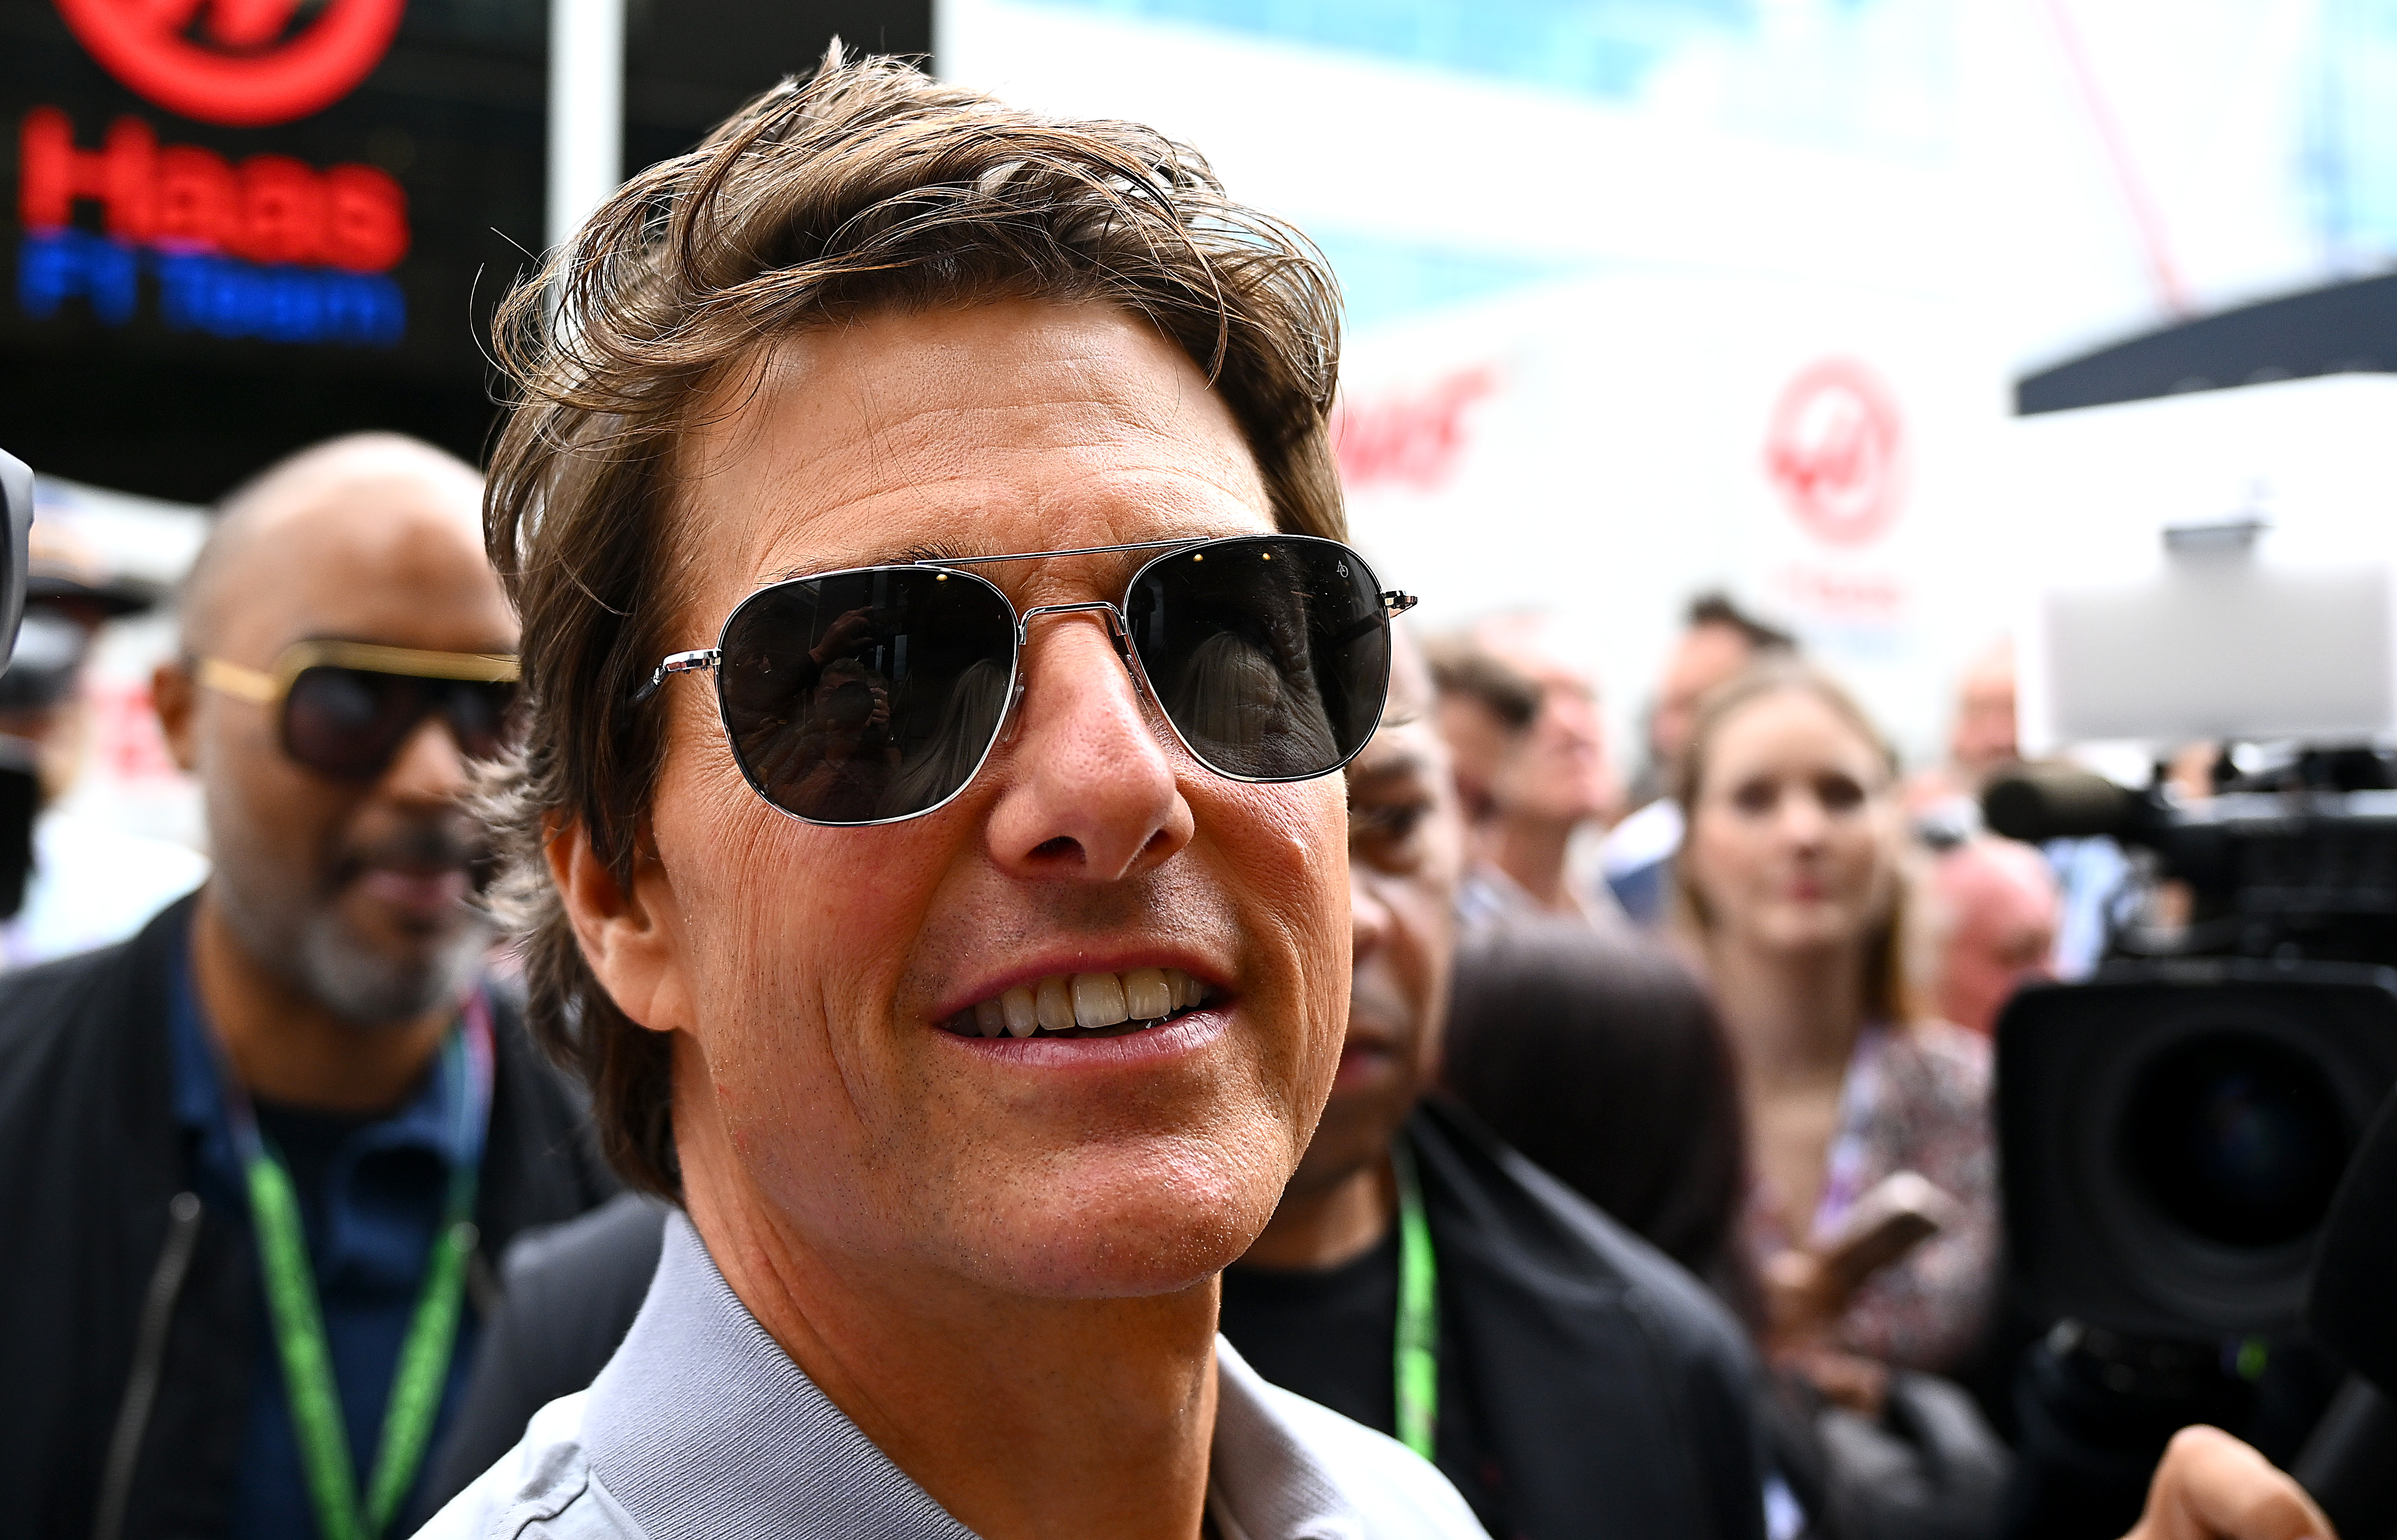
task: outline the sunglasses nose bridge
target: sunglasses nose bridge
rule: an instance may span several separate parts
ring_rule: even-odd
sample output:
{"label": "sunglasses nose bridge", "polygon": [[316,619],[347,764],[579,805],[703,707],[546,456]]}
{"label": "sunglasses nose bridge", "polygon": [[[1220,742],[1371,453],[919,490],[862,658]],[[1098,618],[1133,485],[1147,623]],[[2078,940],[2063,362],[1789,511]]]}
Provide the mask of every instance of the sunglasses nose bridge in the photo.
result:
{"label": "sunglasses nose bridge", "polygon": [[1015,643],[1019,651],[1027,644],[1030,621],[1038,617],[1079,613],[1093,613],[1104,617],[1109,639],[1119,657],[1137,678],[1139,671],[1134,663],[1128,624],[1120,607],[1109,601],[1089,601],[1067,604],[1038,606],[1022,612],[1015,625]]}
{"label": "sunglasses nose bridge", "polygon": [[[1153,694],[1132,644],[1130,628],[1121,606],[1112,602],[1098,600],[1037,606],[1020,613],[1013,631],[1019,655],[1027,644],[1030,622],[1038,617],[1086,613],[1103,616],[1110,641],[1132,682],[1136,693],[1153,699]],[[1020,704],[1026,686],[1024,673],[1020,665],[1008,715],[1008,734],[1011,737],[1016,708]]]}

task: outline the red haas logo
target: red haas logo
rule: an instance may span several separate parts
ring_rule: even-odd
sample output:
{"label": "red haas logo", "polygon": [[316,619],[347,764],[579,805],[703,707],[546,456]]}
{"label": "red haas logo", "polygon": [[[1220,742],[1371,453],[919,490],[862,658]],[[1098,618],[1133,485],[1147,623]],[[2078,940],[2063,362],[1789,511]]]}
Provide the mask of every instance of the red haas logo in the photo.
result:
{"label": "red haas logo", "polygon": [[398,29],[406,0],[328,0],[306,20],[298,20],[301,0],[56,0],[61,14],[84,47],[126,86],[160,106],[192,118],[237,127],[275,125],[315,113],[349,94],[382,59]]}
{"label": "red haas logo", "polygon": [[357,272],[381,272],[397,264],[410,246],[404,192],[393,178],[371,166],[338,165],[320,172],[291,157],[262,153],[235,164],[203,147],[159,144],[150,126],[131,116],[118,118],[97,152],[75,148],[71,123],[61,111],[43,106],[28,113],[20,129],[20,212],[25,226],[39,232],[66,227],[78,199],[101,205],[107,233],[117,241],[176,252],[221,253],[265,264],[318,264]]}
{"label": "red haas logo", "polygon": [[1765,449],[1765,470],[1800,524],[1828,544],[1850,546],[1866,544],[1882,533],[1896,516],[1905,492],[1901,419],[1891,393],[1874,372],[1854,360],[1831,358],[1804,368],[1783,391],[1771,419]]}

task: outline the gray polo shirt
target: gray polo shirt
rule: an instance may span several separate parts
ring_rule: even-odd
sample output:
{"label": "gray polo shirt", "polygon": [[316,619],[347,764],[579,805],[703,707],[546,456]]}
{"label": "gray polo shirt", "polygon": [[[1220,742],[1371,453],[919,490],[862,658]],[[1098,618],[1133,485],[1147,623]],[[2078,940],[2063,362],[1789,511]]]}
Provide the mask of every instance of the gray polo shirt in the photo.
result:
{"label": "gray polo shirt", "polygon": [[[671,1215],[657,1277],[625,1342],[589,1390],[553,1402],[533,1418],[523,1442],[430,1520],[419,1540],[971,1540],[971,1533],[868,1440],[761,1328],[728,1286],[687,1217]],[[1218,1400],[1208,1507],[1219,1540],[1485,1540],[1467,1507],[1435,1468],[1386,1437],[1264,1382],[1218,1337]]]}

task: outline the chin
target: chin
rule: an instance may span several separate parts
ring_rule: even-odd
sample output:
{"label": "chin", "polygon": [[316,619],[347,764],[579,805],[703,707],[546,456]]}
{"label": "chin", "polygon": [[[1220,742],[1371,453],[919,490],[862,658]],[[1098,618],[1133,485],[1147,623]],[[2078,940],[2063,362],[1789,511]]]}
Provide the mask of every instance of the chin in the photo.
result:
{"label": "chin", "polygon": [[1007,1291],[1051,1298],[1128,1298],[1174,1294],[1205,1282],[1244,1253],[1273,1215],[1290,1163],[1242,1157],[1222,1145],[1185,1138],[1145,1149],[1079,1148],[1024,1173],[1034,1180],[979,1206],[964,1242],[968,1268],[987,1283]]}

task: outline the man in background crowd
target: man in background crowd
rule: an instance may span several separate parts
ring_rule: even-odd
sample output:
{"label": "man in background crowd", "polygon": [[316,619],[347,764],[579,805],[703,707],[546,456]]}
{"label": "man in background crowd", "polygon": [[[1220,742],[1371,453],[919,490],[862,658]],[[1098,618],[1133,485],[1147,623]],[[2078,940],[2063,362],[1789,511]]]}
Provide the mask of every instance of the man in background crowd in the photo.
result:
{"label": "man in background crowd", "polygon": [[1439,722],[1458,761],[1458,791],[1467,810],[1469,863],[1459,891],[1459,910],[1470,924],[1522,916],[1562,914],[1603,924],[1620,921],[1610,896],[1585,892],[1571,871],[1574,839],[1585,829],[1604,827],[1620,810],[1621,788],[1607,752],[1597,687],[1587,673],[1558,657],[1533,618],[1506,616],[1439,642],[1432,653],[1440,694]]}
{"label": "man in background crowd", "polygon": [[2054,976],[2053,957],[2060,914],[2059,889],[2052,869],[2035,847],[1989,835],[1977,835],[1935,856],[1928,881],[1928,925],[1935,969],[1932,1004],[1942,1018],[1985,1035],[1990,1032],[2006,1001],[2023,983]]}
{"label": "man in background crowd", "polygon": [[24,864],[24,884],[13,911],[0,891],[0,967],[20,966],[124,940],[166,904],[195,888],[208,870],[206,859],[185,845],[128,833],[61,805],[84,772],[90,749],[90,713],[81,691],[85,664],[102,624],[146,609],[154,596],[110,571],[106,562],[58,519],[38,516],[30,532],[26,609],[15,657],[0,679],[0,849]]}
{"label": "man in background crowd", "polygon": [[478,541],[479,479],[470,468],[413,440],[373,435],[335,442],[288,459],[228,500],[185,588],[181,659],[158,670],[154,696],[170,750],[200,784],[216,867],[207,884],[121,946],[20,973],[0,986],[0,1352],[10,1394],[0,1418],[0,1495],[12,1533],[48,1536],[385,1534],[403,1518],[477,1333],[467,1287],[518,1228],[576,1214],[604,1194],[596,1162],[578,1155],[578,1108],[520,1035],[515,1008],[484,976],[489,927],[470,902],[484,845],[462,805],[469,756],[494,753],[510,710],[516,625]]}
{"label": "man in background crowd", "polygon": [[1463,840],[1440,737],[1425,719],[1422,670],[1402,652],[1387,724],[1348,771],[1353,976],[1341,1069],[1321,1122],[1269,1225],[1224,1281],[1222,1331],[1267,1378],[1408,1441],[1440,1466],[1493,1534],[1547,1540],[1587,1534],[1733,1537],[1762,1531],[1758,1436],[1749,1415],[1749,1366],[1737,1326],[1689,1275],[1493,1138],[1452,1101],[1424,1099],[1436,1076],[1456,942],[1455,895]]}
{"label": "man in background crowd", "polygon": [[1751,617],[1724,593],[1709,592],[1691,602],[1684,631],[1668,657],[1649,712],[1647,758],[1633,790],[1638,807],[1611,830],[1599,856],[1605,884],[1625,913],[1644,926],[1661,923],[1672,858],[1679,850],[1683,831],[1681,808],[1668,792],[1673,770],[1691,736],[1699,702],[1713,689],[1742,671],[1760,656],[1795,650],[1791,635]]}
{"label": "man in background crowd", "polygon": [[1906,807],[1919,829],[1936,843],[1946,844],[1965,839],[1981,828],[1978,800],[1995,776],[2022,762],[2017,738],[2017,693],[2015,654],[2011,642],[2001,640],[1971,659],[1958,683],[1945,761],[1909,779],[1905,789]]}

